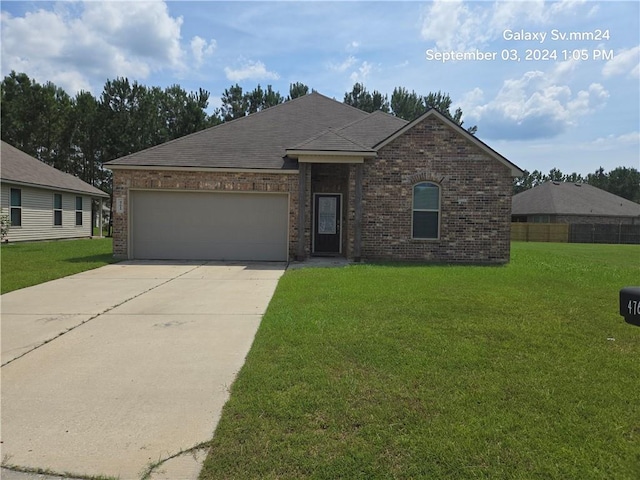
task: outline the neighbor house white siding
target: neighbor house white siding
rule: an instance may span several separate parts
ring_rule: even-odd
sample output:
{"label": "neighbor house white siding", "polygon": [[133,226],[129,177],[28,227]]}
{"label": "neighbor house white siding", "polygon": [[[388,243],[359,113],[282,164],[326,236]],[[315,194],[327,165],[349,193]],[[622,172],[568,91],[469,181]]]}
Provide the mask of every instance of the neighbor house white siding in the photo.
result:
{"label": "neighbor house white siding", "polygon": [[[10,216],[10,192],[13,187],[21,190],[22,218],[22,226],[10,226],[7,238],[10,242],[19,241],[58,239],[69,238],[88,237],[92,235],[91,200],[89,196],[70,192],[3,183],[1,187],[0,203],[2,215]],[[62,194],[62,226],[54,226],[54,194]],[[76,197],[82,197],[82,226],[76,226]]]}

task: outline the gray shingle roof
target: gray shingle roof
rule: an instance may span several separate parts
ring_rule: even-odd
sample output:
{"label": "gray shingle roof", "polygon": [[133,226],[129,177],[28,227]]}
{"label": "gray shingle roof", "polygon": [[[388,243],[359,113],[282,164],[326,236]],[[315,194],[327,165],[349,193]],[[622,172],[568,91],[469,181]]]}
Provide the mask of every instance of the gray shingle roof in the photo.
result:
{"label": "gray shingle roof", "polygon": [[640,204],[625,199],[587,184],[578,184],[562,182],[547,182],[513,196],[512,203],[512,215],[549,215],[614,216],[624,216],[635,217],[640,216]]}
{"label": "gray shingle roof", "polygon": [[2,141],[1,146],[1,153],[0,176],[3,182],[30,185],[38,187],[62,190],[86,194],[95,197],[109,198],[109,195],[74,176],[58,170]]}
{"label": "gray shingle roof", "polygon": [[108,162],[104,165],[113,168],[123,167],[224,168],[246,169],[297,170],[296,158],[302,153],[330,154],[343,152],[347,155],[375,156],[377,150],[430,115],[437,115],[440,120],[450,125],[497,160],[509,167],[514,177],[523,173],[519,168],[444,116],[432,109],[411,123],[381,111],[368,113],[314,92],[309,94],[253,114]]}
{"label": "gray shingle roof", "polygon": [[288,149],[291,151],[325,151],[334,152],[338,151],[343,152],[357,152],[374,153],[374,150],[353,140],[337,131],[331,129]]}
{"label": "gray shingle roof", "polygon": [[342,134],[352,139],[358,143],[371,147],[377,144],[408,124],[409,122],[398,117],[380,111],[376,111],[363,118],[341,128],[337,131]]}
{"label": "gray shingle roof", "polygon": [[314,92],[254,114],[231,121],[106,163],[107,166],[151,166],[280,169],[297,168],[295,161],[284,157],[287,149],[331,129],[343,126],[366,117],[368,113],[329,98]]}

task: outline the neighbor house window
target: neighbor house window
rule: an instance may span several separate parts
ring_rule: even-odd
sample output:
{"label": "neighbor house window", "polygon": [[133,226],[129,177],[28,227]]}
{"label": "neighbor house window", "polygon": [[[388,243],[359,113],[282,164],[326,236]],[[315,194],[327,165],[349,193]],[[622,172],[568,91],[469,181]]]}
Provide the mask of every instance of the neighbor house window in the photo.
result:
{"label": "neighbor house window", "polygon": [[82,197],[78,196],[76,198],[76,218],[75,222],[76,226],[82,226],[83,222],[83,201]]}
{"label": "neighbor house window", "polygon": [[62,194],[54,194],[54,206],[53,210],[54,220],[54,226],[62,226]]}
{"label": "neighbor house window", "polygon": [[21,193],[21,189],[11,188],[10,191],[10,216],[11,226],[21,226],[22,206]]}
{"label": "neighbor house window", "polygon": [[423,182],[413,186],[413,204],[412,237],[415,239],[437,239],[439,235],[440,192],[440,188],[437,184],[429,182]]}

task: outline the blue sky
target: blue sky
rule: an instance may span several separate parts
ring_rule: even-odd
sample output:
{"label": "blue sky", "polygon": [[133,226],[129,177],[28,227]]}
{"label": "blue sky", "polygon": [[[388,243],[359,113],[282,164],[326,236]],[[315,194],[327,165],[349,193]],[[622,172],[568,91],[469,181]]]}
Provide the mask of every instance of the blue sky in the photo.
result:
{"label": "blue sky", "polygon": [[1,68],[3,77],[13,70],[26,73],[39,82],[51,81],[73,94],[84,88],[98,97],[106,80],[122,75],[143,84],[164,87],[177,83],[187,90],[208,89],[211,109],[219,105],[222,91],[237,82],[246,90],[269,85],[286,96],[290,83],[302,82],[323,94],[341,100],[356,82],[389,95],[398,85],[421,94],[440,90],[450,94],[455,106],[463,108],[465,125],[478,125],[477,136],[523,169],[547,171],[555,166],[564,172],[591,173],[601,166],[607,171],[619,166],[640,168],[640,1],[605,2],[570,0],[557,2],[535,1],[327,2],[223,2],[207,1],[161,2],[23,2],[3,0],[1,4]]}

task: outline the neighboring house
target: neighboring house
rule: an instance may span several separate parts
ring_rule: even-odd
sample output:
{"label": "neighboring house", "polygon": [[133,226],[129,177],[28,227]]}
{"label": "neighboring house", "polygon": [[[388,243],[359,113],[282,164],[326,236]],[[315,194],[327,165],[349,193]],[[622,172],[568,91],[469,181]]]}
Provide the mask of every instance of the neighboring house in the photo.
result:
{"label": "neighboring house", "polygon": [[558,223],[581,224],[635,224],[640,225],[640,204],[628,200],[587,184],[579,183],[553,182],[549,181],[513,196],[512,217],[512,222]]}
{"label": "neighboring house", "polygon": [[72,175],[60,171],[2,141],[1,145],[0,172],[1,194],[0,198],[1,212],[9,217],[11,224],[6,240],[11,241],[37,240],[87,237],[92,236],[92,199],[98,199],[101,207],[103,199],[108,199],[109,195]]}
{"label": "neighboring house", "polygon": [[337,255],[353,259],[479,263],[504,263],[509,261],[512,177],[521,175],[523,171],[433,108],[411,123],[382,112],[367,113],[314,92],[248,116],[213,127],[107,163],[114,174],[114,253],[119,257],[141,259],[300,260],[312,255]]}

